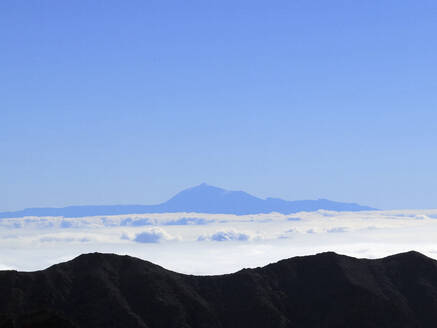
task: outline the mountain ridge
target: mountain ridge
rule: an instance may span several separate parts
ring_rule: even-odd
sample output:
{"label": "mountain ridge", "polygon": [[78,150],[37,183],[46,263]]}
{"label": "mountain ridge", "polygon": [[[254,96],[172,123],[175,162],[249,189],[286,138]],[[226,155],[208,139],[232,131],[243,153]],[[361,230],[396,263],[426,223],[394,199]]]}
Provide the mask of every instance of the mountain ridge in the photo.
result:
{"label": "mountain ridge", "polygon": [[315,255],[294,257],[253,269],[244,269],[231,274],[211,276],[193,276],[170,271],[150,262],[124,255],[94,253],[81,255],[70,261],[54,265],[44,270],[33,272],[0,271],[0,327],[95,327],[226,328],[249,327],[253,328],[270,327],[292,328],[299,327],[406,327],[434,327],[437,320],[437,261],[412,251],[378,259],[359,259],[330,252]]}
{"label": "mountain ridge", "polygon": [[30,208],[19,211],[5,212],[0,212],[0,218],[14,218],[28,216],[45,216],[78,217],[105,215],[139,214],[154,213],[179,212],[191,212],[215,214],[231,214],[242,215],[277,212],[284,214],[289,214],[304,211],[313,211],[322,209],[326,210],[341,211],[353,211],[374,210],[374,208],[353,203],[345,203],[332,201],[325,199],[311,200],[289,201],[278,198],[270,198],[262,199],[249,194],[243,191],[232,191],[208,185],[204,182],[203,184],[183,190],[172,197],[168,201],[155,205],[101,205],[70,206],[59,208]]}

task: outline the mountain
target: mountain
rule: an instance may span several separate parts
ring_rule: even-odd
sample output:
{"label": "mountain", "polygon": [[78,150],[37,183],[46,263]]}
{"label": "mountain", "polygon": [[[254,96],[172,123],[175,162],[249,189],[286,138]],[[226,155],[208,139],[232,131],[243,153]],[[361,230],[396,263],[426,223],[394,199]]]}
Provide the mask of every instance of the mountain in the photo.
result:
{"label": "mountain", "polygon": [[333,327],[409,327],[435,327],[437,320],[437,261],[416,252],[409,252],[374,260],[353,258],[329,252],[311,256],[290,258],[261,268],[247,269],[231,274],[215,276],[196,276],[179,274],[145,261],[127,256],[94,253],[80,256],[71,261],[53,266],[43,271],[31,272],[0,271],[0,327],[121,327],[198,328]]}
{"label": "mountain", "polygon": [[120,205],[98,206],[72,206],[61,208],[31,208],[20,211],[12,212],[4,212],[0,213],[0,218],[13,218],[27,216],[49,216],[78,217],[104,215],[139,214],[148,213],[183,212],[190,212],[220,214],[234,214],[239,215],[276,212],[286,214],[294,213],[302,211],[315,211],[320,209],[338,211],[352,211],[373,210],[373,208],[352,203],[346,203],[336,202],[324,199],[315,200],[287,201],[276,198],[261,199],[242,191],[230,191],[205,184],[202,184],[195,187],[183,190],[166,202],[156,205]]}
{"label": "mountain", "polygon": [[162,205],[166,212],[171,212],[182,211],[189,212],[214,213],[236,214],[240,215],[249,214],[278,212],[285,214],[295,213],[301,211],[313,211],[321,209],[340,211],[351,211],[372,210],[372,208],[352,203],[343,203],[331,201],[323,199],[316,200],[288,201],[276,198],[261,199],[242,191],[230,191],[205,184],[204,184],[182,191]]}

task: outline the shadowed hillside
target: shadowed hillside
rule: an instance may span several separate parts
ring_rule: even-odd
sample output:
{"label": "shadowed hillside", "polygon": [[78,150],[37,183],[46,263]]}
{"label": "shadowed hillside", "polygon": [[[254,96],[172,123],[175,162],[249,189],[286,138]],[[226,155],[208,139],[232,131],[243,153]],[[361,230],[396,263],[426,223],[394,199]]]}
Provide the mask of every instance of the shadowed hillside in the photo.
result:
{"label": "shadowed hillside", "polygon": [[377,260],[357,259],[332,253],[324,253],[312,256],[291,258],[262,268],[245,269],[233,274],[217,276],[190,276],[169,271],[151,263],[127,256],[94,253],[80,256],[71,261],[53,266],[45,270],[27,273],[11,271],[0,272],[0,327],[154,327],[158,328],[203,327],[231,328],[246,327],[434,327],[437,320],[437,262],[416,252],[409,252]]}

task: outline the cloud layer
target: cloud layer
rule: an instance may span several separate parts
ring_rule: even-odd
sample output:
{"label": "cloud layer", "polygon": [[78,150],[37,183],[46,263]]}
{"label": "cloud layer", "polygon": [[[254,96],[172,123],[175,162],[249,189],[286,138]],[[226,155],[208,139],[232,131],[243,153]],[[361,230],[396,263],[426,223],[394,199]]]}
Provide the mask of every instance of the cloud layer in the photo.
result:
{"label": "cloud layer", "polygon": [[179,272],[202,274],[227,273],[247,267],[261,266],[280,259],[300,255],[306,255],[329,250],[353,256],[373,258],[413,249],[437,258],[437,210],[400,211],[336,212],[329,211],[301,212],[291,217],[275,213],[243,216],[191,213],[180,213],[74,218],[48,217],[44,218],[30,217],[0,220],[0,261],[1,267],[28,270],[42,269],[52,264],[70,259],[82,253],[98,251],[112,253],[127,254],[145,259]]}

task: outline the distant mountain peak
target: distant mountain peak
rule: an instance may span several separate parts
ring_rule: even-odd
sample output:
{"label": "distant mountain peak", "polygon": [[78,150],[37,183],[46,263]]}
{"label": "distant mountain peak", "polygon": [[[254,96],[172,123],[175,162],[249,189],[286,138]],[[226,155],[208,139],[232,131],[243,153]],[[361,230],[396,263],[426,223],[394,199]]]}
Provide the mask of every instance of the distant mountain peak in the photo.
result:
{"label": "distant mountain peak", "polygon": [[284,214],[289,214],[304,211],[310,212],[322,209],[336,211],[354,211],[373,210],[373,208],[352,203],[346,203],[336,202],[325,199],[293,201],[288,201],[278,198],[271,198],[261,199],[243,191],[228,190],[207,184],[202,182],[201,184],[182,190],[167,201],[157,205],[122,205],[100,206],[71,206],[63,208],[40,208],[26,209],[22,211],[0,213],[0,218],[10,218],[28,216],[46,216],[77,217],[107,215],[136,214],[153,213],[178,212],[190,212],[220,214],[229,214],[242,215],[277,212]]}
{"label": "distant mountain peak", "polygon": [[224,193],[228,191],[228,190],[207,184],[208,183],[201,183],[201,184],[191,187],[185,189],[177,193],[174,197],[178,195],[183,195],[193,193],[213,193],[211,192],[220,193]]}

